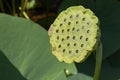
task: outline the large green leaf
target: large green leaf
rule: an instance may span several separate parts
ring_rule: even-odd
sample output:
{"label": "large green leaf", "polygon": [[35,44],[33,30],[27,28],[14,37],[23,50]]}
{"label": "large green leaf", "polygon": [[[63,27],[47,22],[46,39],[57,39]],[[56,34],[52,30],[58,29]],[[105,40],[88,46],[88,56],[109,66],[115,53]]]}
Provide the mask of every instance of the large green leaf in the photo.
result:
{"label": "large green leaf", "polygon": [[93,80],[93,78],[84,74],[77,74],[72,76],[71,76],[67,79],[70,80]]}
{"label": "large green leaf", "polygon": [[[100,76],[100,80],[120,80],[120,64],[115,65],[117,64],[115,63],[119,63],[120,55],[119,57],[116,61],[115,59],[113,64],[112,60],[113,62],[113,58],[108,60],[109,59],[104,60],[103,65],[102,63],[102,68]],[[78,69],[79,73],[80,74],[74,75],[68,78],[68,80],[94,80],[92,79],[94,75],[92,74],[94,74],[94,70],[95,64],[92,63],[96,63],[95,62],[92,56],[90,56],[88,60],[87,58],[87,61],[81,64],[77,64]]]}
{"label": "large green leaf", "polygon": [[104,0],[63,0],[63,1],[60,7],[58,12],[60,12],[71,6],[78,5],[82,5],[86,7],[86,8],[90,8],[98,17],[100,21],[100,26],[102,35],[101,38],[103,45],[103,59],[105,59],[111,55],[117,50],[120,48],[120,42],[119,44],[120,38],[120,1],[118,0],[108,0],[110,1]]}
{"label": "large green leaf", "polygon": [[[0,53],[0,80],[39,80],[66,80],[66,75],[65,77],[64,70],[66,69],[70,72],[68,73],[76,74],[77,72],[75,67],[74,64],[67,64],[59,62],[52,54],[51,51],[51,47],[49,43],[49,39],[48,36],[47,31],[42,28],[38,25],[28,20],[22,19],[23,18],[13,17],[8,15],[2,14],[0,14],[0,50],[4,53]],[[14,74],[16,78],[12,78]],[[5,79],[5,75],[10,77],[6,77]],[[10,65],[10,69],[9,67]],[[7,59],[9,60],[6,60]],[[16,77],[17,76],[19,77]]]}

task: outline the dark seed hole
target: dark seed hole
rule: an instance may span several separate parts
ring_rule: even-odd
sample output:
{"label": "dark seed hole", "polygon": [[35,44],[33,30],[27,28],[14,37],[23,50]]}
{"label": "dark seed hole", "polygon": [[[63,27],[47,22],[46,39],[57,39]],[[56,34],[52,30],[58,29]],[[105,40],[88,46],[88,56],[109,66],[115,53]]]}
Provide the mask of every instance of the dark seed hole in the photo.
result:
{"label": "dark seed hole", "polygon": [[82,37],[84,36],[80,36],[80,39],[84,38]]}
{"label": "dark seed hole", "polygon": [[88,38],[86,38],[86,41],[88,41]]}
{"label": "dark seed hole", "polygon": [[85,21],[86,18],[83,18],[82,21]]}
{"label": "dark seed hole", "polygon": [[75,40],[75,36],[73,36],[73,40]]}
{"label": "dark seed hole", "polygon": [[76,50],[76,53],[80,52],[78,51],[80,50]]}
{"label": "dark seed hole", "polygon": [[71,29],[67,29],[67,32],[71,31],[69,30]]}
{"label": "dark seed hole", "polygon": [[90,30],[87,30],[87,33],[90,33]]}
{"label": "dark seed hole", "polygon": [[83,45],[85,44],[81,44],[81,47],[85,46]]}
{"label": "dark seed hole", "polygon": [[73,27],[72,30],[73,31],[76,29]]}
{"label": "dark seed hole", "polygon": [[67,46],[70,46],[70,43],[68,43]]}
{"label": "dark seed hole", "polygon": [[68,39],[71,37],[67,36],[67,40]]}
{"label": "dark seed hole", "polygon": [[59,45],[58,48],[61,48],[61,45]]}
{"label": "dark seed hole", "polygon": [[77,14],[76,16],[78,19],[79,15],[79,14]]}
{"label": "dark seed hole", "polygon": [[62,31],[63,34],[64,30],[64,28]]}
{"label": "dark seed hole", "polygon": [[59,36],[57,36],[57,39],[59,39]]}
{"label": "dark seed hole", "polygon": [[68,22],[68,25],[72,24],[70,23],[72,22]]}
{"label": "dark seed hole", "polygon": [[57,33],[60,31],[57,29],[56,32]]}
{"label": "dark seed hole", "polygon": [[76,21],[76,24],[80,23],[78,22],[80,21]]}
{"label": "dark seed hole", "polygon": [[90,25],[90,22],[87,22],[87,25]]}
{"label": "dark seed hole", "polygon": [[64,41],[64,38],[62,38],[62,41]]}
{"label": "dark seed hole", "polygon": [[74,47],[75,46],[78,44],[74,43]]}
{"label": "dark seed hole", "polygon": [[73,52],[70,50],[69,53],[70,54]]}
{"label": "dark seed hole", "polygon": [[77,29],[77,33],[78,32],[81,30]]}
{"label": "dark seed hole", "polygon": [[63,54],[65,51],[65,49],[63,49]]}
{"label": "dark seed hole", "polygon": [[60,24],[61,27],[63,24]]}
{"label": "dark seed hole", "polygon": [[64,21],[65,23],[67,19],[65,17]]}
{"label": "dark seed hole", "polygon": [[82,26],[82,29],[84,29],[84,26]]}
{"label": "dark seed hole", "polygon": [[73,15],[71,15],[70,18],[73,18]]}

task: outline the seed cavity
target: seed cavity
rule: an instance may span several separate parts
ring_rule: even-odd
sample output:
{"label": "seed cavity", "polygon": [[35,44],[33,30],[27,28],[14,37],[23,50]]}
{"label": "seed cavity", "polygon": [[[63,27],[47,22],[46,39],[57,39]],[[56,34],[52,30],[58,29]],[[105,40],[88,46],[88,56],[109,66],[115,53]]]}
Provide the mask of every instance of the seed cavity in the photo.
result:
{"label": "seed cavity", "polygon": [[64,24],[60,24],[60,28],[62,25]]}
{"label": "seed cavity", "polygon": [[79,24],[79,21],[76,21],[76,24]]}
{"label": "seed cavity", "polygon": [[61,45],[59,45],[58,48],[61,48]]}
{"label": "seed cavity", "polygon": [[56,32],[57,33],[60,31],[57,29]]}
{"label": "seed cavity", "polygon": [[73,31],[76,29],[73,27],[72,30]]}
{"label": "seed cavity", "polygon": [[70,18],[73,18],[73,15],[71,15]]}
{"label": "seed cavity", "polygon": [[69,48],[70,44],[70,43],[68,43],[67,45]]}
{"label": "seed cavity", "polygon": [[85,44],[81,44],[81,49],[84,45]]}
{"label": "seed cavity", "polygon": [[80,50],[76,50],[76,53],[80,52],[78,51]]}
{"label": "seed cavity", "polygon": [[62,38],[62,41],[64,41],[64,38]]}
{"label": "seed cavity", "polygon": [[67,39],[71,38],[69,37],[71,36],[67,36]]}
{"label": "seed cavity", "polygon": [[78,44],[74,43],[74,47],[75,46]]}
{"label": "seed cavity", "polygon": [[77,14],[76,16],[78,19],[79,15],[79,14]]}
{"label": "seed cavity", "polygon": [[58,41],[59,40],[59,36],[57,36]]}
{"label": "seed cavity", "polygon": [[73,36],[73,40],[75,40],[75,36]]}
{"label": "seed cavity", "polygon": [[84,26],[82,26],[82,29],[84,29]]}
{"label": "seed cavity", "polygon": [[69,53],[70,54],[73,52],[70,50]]}
{"label": "seed cavity", "polygon": [[90,22],[87,22],[87,25],[90,25]]}
{"label": "seed cavity", "polygon": [[81,30],[77,29],[77,33],[78,32]]}
{"label": "seed cavity", "polygon": [[68,22],[68,25],[72,24],[70,23],[72,22]]}
{"label": "seed cavity", "polygon": [[65,23],[67,19],[65,17],[64,21]]}
{"label": "seed cavity", "polygon": [[62,34],[64,31],[64,29],[62,29]]}
{"label": "seed cavity", "polygon": [[87,41],[88,41],[88,38],[84,39]]}
{"label": "seed cavity", "polygon": [[69,30],[71,29],[67,29],[67,32],[71,31]]}
{"label": "seed cavity", "polygon": [[87,33],[90,33],[90,30],[87,30]]}
{"label": "seed cavity", "polygon": [[80,39],[84,38],[82,37],[84,36],[80,36]]}
{"label": "seed cavity", "polygon": [[65,51],[65,49],[63,49],[63,54]]}
{"label": "seed cavity", "polygon": [[85,21],[86,18],[83,18],[82,21]]}

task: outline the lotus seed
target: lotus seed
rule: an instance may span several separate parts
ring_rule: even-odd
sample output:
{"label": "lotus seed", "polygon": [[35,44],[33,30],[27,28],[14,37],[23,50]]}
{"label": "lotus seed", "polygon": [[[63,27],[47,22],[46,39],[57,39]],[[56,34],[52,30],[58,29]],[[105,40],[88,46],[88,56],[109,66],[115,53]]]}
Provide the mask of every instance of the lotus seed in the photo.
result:
{"label": "lotus seed", "polygon": [[58,41],[59,40],[59,36],[57,36]]}
{"label": "lotus seed", "polygon": [[83,18],[82,21],[85,21],[86,18]]}
{"label": "lotus seed", "polygon": [[71,31],[69,30],[71,29],[67,29],[67,32]]}
{"label": "lotus seed", "polygon": [[67,46],[70,46],[70,43],[68,43]]}
{"label": "lotus seed", "polygon": [[62,31],[63,34],[64,30],[64,28]]}
{"label": "lotus seed", "polygon": [[68,39],[71,37],[67,36],[67,40]]}
{"label": "lotus seed", "polygon": [[87,33],[90,33],[90,30],[87,30]]}
{"label": "lotus seed", "polygon": [[80,36],[80,39],[84,38],[82,37],[84,36]]}
{"label": "lotus seed", "polygon": [[63,49],[63,52],[65,52],[65,49]]}
{"label": "lotus seed", "polygon": [[77,14],[76,16],[78,19],[79,15],[79,14]]}
{"label": "lotus seed", "polygon": [[61,48],[61,45],[59,45],[58,48]]}
{"label": "lotus seed", "polygon": [[75,36],[73,36],[73,40],[75,40]]}
{"label": "lotus seed", "polygon": [[76,24],[80,23],[78,22],[80,21],[76,21]]}
{"label": "lotus seed", "polygon": [[70,50],[69,53],[70,54],[73,52]]}
{"label": "lotus seed", "polygon": [[76,29],[73,27],[72,30],[73,31]]}
{"label": "lotus seed", "polygon": [[72,22],[68,22],[68,25],[72,24],[70,23]]}
{"label": "lotus seed", "polygon": [[81,47],[85,46],[83,45],[85,44],[81,44]]}
{"label": "lotus seed", "polygon": [[77,29],[77,33],[78,32],[81,30]]}
{"label": "lotus seed", "polygon": [[88,41],[88,38],[86,38],[86,41]]}
{"label": "lotus seed", "polygon": [[76,46],[76,43],[74,43],[74,46]]}
{"label": "lotus seed", "polygon": [[64,41],[64,38],[62,38],[62,41]]}
{"label": "lotus seed", "polygon": [[61,27],[63,24],[60,24]]}
{"label": "lotus seed", "polygon": [[64,21],[65,23],[67,19],[65,17]]}
{"label": "lotus seed", "polygon": [[71,15],[70,18],[73,18],[73,15]]}
{"label": "lotus seed", "polygon": [[76,53],[80,52],[78,51],[80,50],[76,50]]}

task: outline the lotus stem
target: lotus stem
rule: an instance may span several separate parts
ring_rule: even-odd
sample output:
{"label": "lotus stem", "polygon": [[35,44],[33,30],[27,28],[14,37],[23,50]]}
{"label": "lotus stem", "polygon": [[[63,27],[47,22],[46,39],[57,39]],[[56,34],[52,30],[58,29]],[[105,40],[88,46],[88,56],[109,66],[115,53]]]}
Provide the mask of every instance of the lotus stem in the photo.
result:
{"label": "lotus stem", "polygon": [[93,80],[99,80],[99,78],[101,70],[102,58],[102,43],[100,43],[100,44],[96,50],[96,65],[95,69],[94,78]]}

